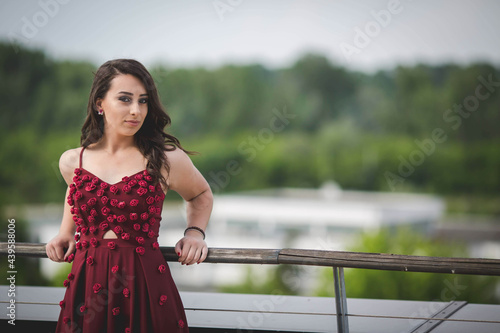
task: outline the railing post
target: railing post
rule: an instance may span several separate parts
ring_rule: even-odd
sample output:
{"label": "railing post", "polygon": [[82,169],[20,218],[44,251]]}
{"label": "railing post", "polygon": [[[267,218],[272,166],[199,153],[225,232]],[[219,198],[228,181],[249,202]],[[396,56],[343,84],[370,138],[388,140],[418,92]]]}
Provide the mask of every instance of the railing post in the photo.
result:
{"label": "railing post", "polygon": [[342,333],[349,333],[348,319],[347,314],[347,302],[345,288],[345,283],[343,267],[333,267],[334,282],[335,294],[336,310],[337,322],[337,332]]}

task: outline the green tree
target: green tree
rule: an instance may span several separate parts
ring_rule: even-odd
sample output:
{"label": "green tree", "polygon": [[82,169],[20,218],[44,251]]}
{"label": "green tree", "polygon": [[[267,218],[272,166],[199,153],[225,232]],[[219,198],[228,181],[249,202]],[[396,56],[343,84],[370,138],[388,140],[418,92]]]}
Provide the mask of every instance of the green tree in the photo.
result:
{"label": "green tree", "polygon": [[[162,64],[150,67],[162,100],[173,121],[168,131],[179,137],[186,147],[204,153],[198,158],[199,168],[205,176],[224,171],[230,161],[235,160],[242,166],[242,172],[217,191],[224,192],[277,186],[314,187],[333,179],[345,188],[375,191],[392,190],[385,176],[386,172],[398,173],[402,158],[424,156],[398,186],[397,190],[428,192],[450,196],[471,195],[499,202],[500,133],[498,129],[500,94],[495,84],[479,89],[486,98],[481,98],[476,110],[464,116],[454,111],[454,105],[472,101],[481,80],[498,82],[500,75],[498,68],[486,63],[461,66],[455,64],[403,66],[371,74],[354,72],[331,63],[324,55],[306,53],[288,68],[270,70],[258,64],[244,65],[226,65],[216,69],[196,68],[172,68]],[[42,51],[0,43],[0,119],[0,197],[4,199],[1,204],[60,201],[65,185],[58,176],[57,161],[64,150],[78,146],[80,129],[85,117],[89,90],[97,63],[53,60]],[[262,133],[269,135],[270,122],[275,116],[272,110],[285,108],[297,117],[262,144]],[[446,139],[425,154],[416,142],[430,142],[433,129],[443,129]],[[249,137],[258,138],[253,147],[257,155],[250,161],[240,147],[250,147]],[[469,202],[480,205],[482,201],[471,198]],[[468,211],[486,211],[483,206]]]}

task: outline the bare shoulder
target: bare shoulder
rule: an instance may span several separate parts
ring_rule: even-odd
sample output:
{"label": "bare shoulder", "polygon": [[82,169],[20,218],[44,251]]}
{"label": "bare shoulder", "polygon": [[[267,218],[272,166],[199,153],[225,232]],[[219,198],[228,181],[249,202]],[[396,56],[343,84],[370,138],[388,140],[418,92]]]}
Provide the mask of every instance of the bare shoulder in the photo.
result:
{"label": "bare shoulder", "polygon": [[72,180],[73,174],[75,168],[79,167],[79,158],[82,147],[71,149],[64,152],[61,156],[59,160],[59,167],[61,174],[68,184],[70,184]]}
{"label": "bare shoulder", "polygon": [[186,152],[179,148],[172,146],[167,146],[168,149],[173,149],[165,151],[165,155],[166,155],[169,161],[177,161],[182,163],[182,161],[187,161],[187,160],[191,161],[191,160]]}
{"label": "bare shoulder", "polygon": [[203,176],[195,166],[186,152],[179,148],[164,152],[166,157],[167,157],[170,168],[170,172],[166,177],[169,189],[178,193],[184,200],[189,201],[206,191],[210,191],[209,185]]}
{"label": "bare shoulder", "polygon": [[175,165],[187,163],[191,163],[191,161],[187,153],[185,152],[181,149],[176,147],[170,146],[167,147],[170,149],[174,148],[173,150],[169,150],[165,151],[165,154],[170,164],[171,168]]}
{"label": "bare shoulder", "polygon": [[[190,175],[195,172],[195,168],[190,158],[186,152],[179,148],[176,148],[171,150],[165,151],[165,155],[169,166],[169,172],[164,168],[164,174],[169,186],[175,187],[176,183],[182,178]],[[170,149],[173,147],[167,147]]]}

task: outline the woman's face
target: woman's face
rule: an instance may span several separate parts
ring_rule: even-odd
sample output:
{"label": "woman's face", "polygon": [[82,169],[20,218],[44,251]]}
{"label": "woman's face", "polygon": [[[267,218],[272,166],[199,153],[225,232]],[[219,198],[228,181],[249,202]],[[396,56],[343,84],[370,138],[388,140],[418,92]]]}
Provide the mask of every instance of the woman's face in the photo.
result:
{"label": "woman's face", "polygon": [[133,75],[125,74],[119,74],[111,81],[110,88],[103,99],[98,99],[96,103],[98,108],[103,110],[104,114],[104,134],[116,134],[126,136],[133,136],[141,127],[146,117],[148,110],[148,96],[145,88],[141,81]]}

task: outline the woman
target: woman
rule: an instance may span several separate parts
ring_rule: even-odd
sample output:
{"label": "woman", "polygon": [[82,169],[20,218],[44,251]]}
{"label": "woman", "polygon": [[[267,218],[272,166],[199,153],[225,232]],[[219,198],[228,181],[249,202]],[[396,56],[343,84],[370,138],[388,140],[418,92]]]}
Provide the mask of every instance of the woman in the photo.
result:
{"label": "woman", "polygon": [[46,253],[51,260],[72,262],[72,269],[64,283],[66,290],[57,326],[56,332],[187,332],[188,328],[182,303],[168,267],[159,249],[157,240],[163,201],[167,190],[177,191],[187,203],[187,228],[175,247],[179,263],[189,265],[204,261],[208,253],[204,233],[211,213],[213,198],[209,185],[193,164],[176,138],[164,132],[165,126],[171,123],[161,104],[153,79],[144,66],[135,60],[119,59],[105,62],[95,74],[87,109],[87,117],[82,128],[81,147],[64,152],[60,159],[60,171],[68,186],[60,231],[46,246]]}

